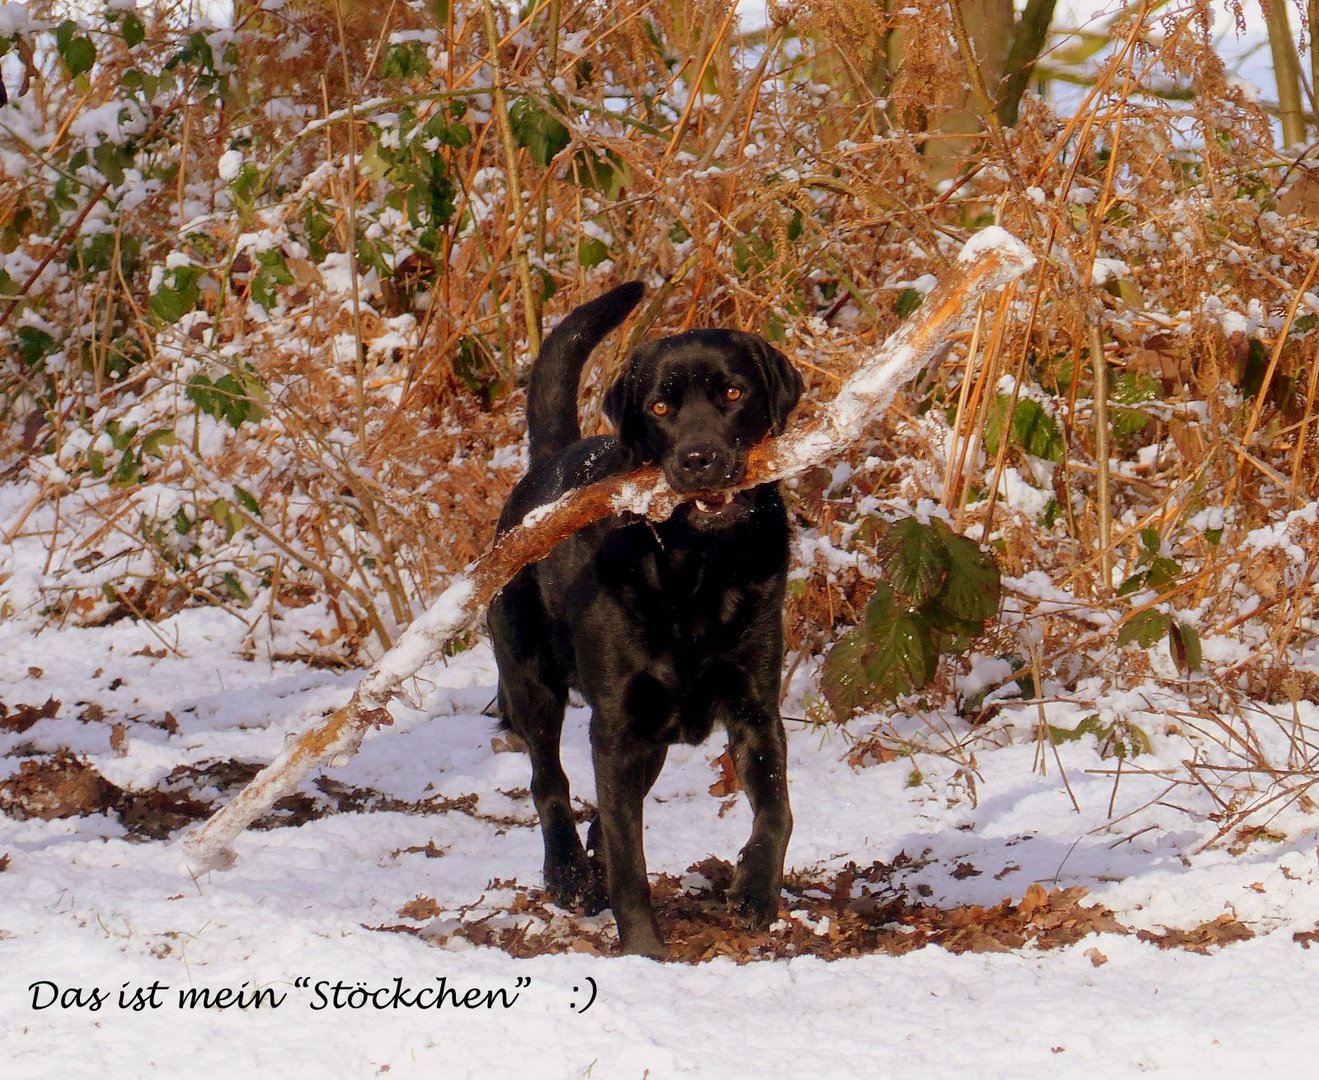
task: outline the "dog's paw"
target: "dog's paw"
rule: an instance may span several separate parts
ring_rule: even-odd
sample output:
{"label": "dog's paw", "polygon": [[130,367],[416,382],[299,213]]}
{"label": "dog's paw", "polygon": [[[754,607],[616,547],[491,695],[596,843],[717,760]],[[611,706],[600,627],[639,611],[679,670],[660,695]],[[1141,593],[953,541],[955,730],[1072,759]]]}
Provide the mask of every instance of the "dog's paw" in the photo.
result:
{"label": "dog's paw", "polygon": [[660,960],[669,958],[670,952],[652,916],[648,919],[637,919],[633,925],[626,927],[620,924],[619,928],[620,942],[620,951],[626,955],[641,955]]}
{"label": "dog's paw", "polygon": [[555,904],[567,910],[584,910],[587,915],[598,914],[609,906],[606,889],[598,866],[584,857],[569,863],[546,868],[545,873],[546,888]]}
{"label": "dog's paw", "polygon": [[779,889],[768,884],[753,882],[751,874],[745,873],[743,867],[739,867],[733,882],[726,895],[727,907],[745,921],[751,929],[764,930],[777,919],[779,910]]}

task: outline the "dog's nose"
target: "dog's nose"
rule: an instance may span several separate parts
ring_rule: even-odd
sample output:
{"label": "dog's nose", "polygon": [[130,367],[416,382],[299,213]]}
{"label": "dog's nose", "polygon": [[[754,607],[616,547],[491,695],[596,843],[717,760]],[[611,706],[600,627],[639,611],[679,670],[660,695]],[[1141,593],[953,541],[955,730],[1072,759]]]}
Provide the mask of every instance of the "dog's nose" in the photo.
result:
{"label": "dog's nose", "polygon": [[682,479],[690,488],[695,489],[704,486],[715,487],[726,480],[725,457],[714,444],[702,443],[687,446],[681,449],[677,456],[678,469]]}

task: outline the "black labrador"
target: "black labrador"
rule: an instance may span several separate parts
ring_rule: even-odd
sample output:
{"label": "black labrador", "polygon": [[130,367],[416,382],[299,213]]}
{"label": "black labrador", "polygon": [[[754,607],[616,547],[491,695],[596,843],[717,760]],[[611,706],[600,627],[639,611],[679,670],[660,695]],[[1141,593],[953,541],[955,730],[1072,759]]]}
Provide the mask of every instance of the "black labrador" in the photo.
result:
{"label": "black labrador", "polygon": [[[490,606],[489,623],[499,670],[499,706],[504,723],[524,739],[532,760],[532,792],[544,836],[544,880],[556,904],[596,911],[612,906],[623,952],[662,956],[666,950],[651,904],[643,846],[643,803],[674,742],[700,743],[718,723],[727,731],[735,769],[753,808],[753,828],[740,857],[728,899],[756,926],[767,926],[777,915],[791,817],[787,788],[785,735],[778,707],[783,655],[782,614],[789,541],[787,517],[777,484],[731,493],[724,489],[744,481],[747,451],[770,433],[780,434],[803,389],[801,377],[782,354],[756,335],[726,330],[695,330],[643,344],[634,351],[603,403],[618,436],[582,437],[577,414],[577,381],[590,352],[641,300],[642,287],[630,282],[573,311],[547,338],[532,370],[527,405],[530,467],[502,509],[500,533],[568,490],[648,464],[658,464],[676,492],[700,493],[661,524],[617,516],[586,527],[561,543],[548,558],[519,572]],[[588,834],[589,858],[576,830],[558,746],[569,688],[579,688],[593,709],[589,728],[599,808]]]}

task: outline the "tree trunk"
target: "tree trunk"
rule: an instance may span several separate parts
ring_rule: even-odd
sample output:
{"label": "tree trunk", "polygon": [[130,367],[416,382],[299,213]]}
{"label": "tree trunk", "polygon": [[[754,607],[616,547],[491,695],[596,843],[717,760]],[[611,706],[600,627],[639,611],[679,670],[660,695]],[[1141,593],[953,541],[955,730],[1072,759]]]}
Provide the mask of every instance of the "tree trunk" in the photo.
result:
{"label": "tree trunk", "polygon": [[[1291,32],[1286,0],[1261,0],[1265,15],[1278,95],[1279,112],[1284,146],[1298,146],[1304,142],[1306,125],[1300,85],[1299,61],[1295,41]],[[1311,41],[1312,65],[1314,45]],[[1309,33],[1314,34],[1313,22]]]}
{"label": "tree trunk", "polygon": [[[1011,48],[1003,65],[1003,76],[998,93],[997,108],[1000,122],[1007,128],[1016,124],[1021,99],[1029,84],[1030,77],[1045,43],[1056,5],[1056,0],[1028,0],[1013,36]],[[1319,5],[1319,0],[1310,1]]]}
{"label": "tree trunk", "polygon": [[[928,176],[936,182],[960,173],[963,164],[981,145],[987,118],[983,116],[983,105],[972,87],[972,76],[962,61],[948,74],[960,85],[949,106],[933,117],[925,152]],[[997,108],[1000,82],[1014,37],[1014,14],[1012,0],[948,0],[949,4],[959,9],[974,53],[976,66],[993,108]]]}

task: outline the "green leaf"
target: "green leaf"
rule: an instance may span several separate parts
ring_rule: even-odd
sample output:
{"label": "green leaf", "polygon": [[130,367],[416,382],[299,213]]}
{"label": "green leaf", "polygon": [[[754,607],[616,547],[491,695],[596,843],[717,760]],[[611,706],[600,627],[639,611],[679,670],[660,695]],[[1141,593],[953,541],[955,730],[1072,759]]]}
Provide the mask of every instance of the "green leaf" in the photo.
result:
{"label": "green leaf", "polygon": [[198,281],[202,273],[201,266],[183,265],[166,270],[157,289],[150,297],[149,305],[152,312],[163,321],[174,324],[185,314],[195,308],[200,296]]}
{"label": "green leaf", "polygon": [[252,277],[251,290],[252,299],[267,311],[271,310],[275,304],[278,286],[293,284],[295,280],[280,249],[270,249],[257,255],[257,260],[260,270]]}
{"label": "green leaf", "polygon": [[[75,78],[91,69],[96,59],[96,48],[90,38],[84,36],[74,37],[69,34],[61,44],[57,32],[57,48],[64,65],[70,76]],[[72,26],[71,20],[60,26],[61,31],[67,26]]]}
{"label": "green leaf", "polygon": [[121,30],[123,39],[127,47],[131,49],[142,42],[145,37],[145,28],[140,18],[134,12],[130,11],[125,14],[122,23]]}
{"label": "green leaf", "polygon": [[1117,592],[1117,597],[1123,597],[1131,595],[1143,588],[1148,576],[1148,570],[1141,570],[1133,574],[1123,581]]}
{"label": "green leaf", "polygon": [[581,265],[588,268],[593,268],[608,259],[608,249],[602,241],[593,237],[582,237],[578,243],[578,260]]}
{"label": "green leaf", "polygon": [[217,525],[225,529],[226,539],[231,539],[241,526],[242,520],[229,501],[223,498],[218,498],[211,503],[209,509],[210,515]]}
{"label": "green leaf", "polygon": [[948,611],[944,605],[943,598],[938,597],[917,613],[933,637],[940,653],[964,653],[984,631],[984,620],[962,618]]}
{"label": "green leaf", "polygon": [[128,68],[121,77],[121,85],[126,89],[133,91],[140,92],[148,104],[153,100],[162,81],[161,77],[144,73],[136,68]]}
{"label": "green leaf", "polygon": [[1098,714],[1090,714],[1072,729],[1049,725],[1050,740],[1056,745],[1078,741],[1089,734],[1095,737],[1101,757],[1107,758],[1115,756],[1122,759],[1152,751],[1148,735],[1139,727],[1125,717],[1105,725]]}
{"label": "green leaf", "polygon": [[843,716],[857,708],[873,706],[924,686],[933,677],[937,664],[938,652],[931,634],[911,611],[901,608],[892,589],[881,581],[867,607],[863,624],[842,636],[829,651],[821,671],[821,689],[836,713]]}
{"label": "green leaf", "polygon": [[129,487],[136,483],[141,478],[142,472],[140,458],[129,448],[123,454],[111,480],[111,484],[122,487]]}
{"label": "green leaf", "polygon": [[97,170],[115,187],[122,185],[125,179],[121,149],[109,143],[101,143],[93,150],[93,157]]}
{"label": "green leaf", "polygon": [[895,303],[895,308],[899,317],[904,319],[920,307],[923,302],[924,297],[921,292],[913,288],[906,288],[898,297]]}
{"label": "green leaf", "polygon": [[148,434],[143,441],[142,452],[144,456],[152,456],[162,460],[164,456],[163,447],[175,445],[177,440],[174,430],[170,428],[161,428]]}
{"label": "green leaf", "polygon": [[118,421],[111,420],[106,424],[106,431],[115,449],[122,451],[128,448],[139,429],[139,424],[130,424],[125,427]]}
{"label": "green leaf", "polygon": [[389,79],[405,79],[416,76],[424,76],[429,73],[429,62],[424,44],[418,41],[408,41],[391,44],[385,53],[380,70],[381,77]]}
{"label": "green leaf", "polygon": [[195,284],[191,286],[180,287],[162,286],[150,298],[149,307],[153,314],[164,322],[175,323],[195,307],[199,294]]}
{"label": "green leaf", "polygon": [[251,599],[241,585],[236,575],[232,571],[224,573],[223,582],[226,589],[243,607],[250,605]]}
{"label": "green leaf", "polygon": [[260,171],[254,163],[244,161],[230,183],[230,188],[236,200],[244,204],[250,204],[257,190],[261,177]]}
{"label": "green leaf", "polygon": [[558,286],[552,274],[543,267],[532,267],[532,274],[541,282],[540,296],[542,304],[548,301],[557,293]]}
{"label": "green leaf", "polygon": [[985,447],[989,454],[997,455],[1005,429],[1010,429],[1010,442],[1033,456],[1060,463],[1065,456],[1065,442],[1057,423],[1038,402],[1027,398],[1019,399],[1012,411],[1010,426],[1008,420],[1011,397],[999,394],[989,408],[984,435]]}
{"label": "green leaf", "polygon": [[523,96],[517,99],[509,108],[509,118],[515,142],[528,150],[533,161],[542,167],[547,167],[557,154],[567,146],[571,137],[567,128],[532,98]]}
{"label": "green leaf", "polygon": [[1086,735],[1093,735],[1101,742],[1107,737],[1109,729],[1103,724],[1099,714],[1093,714],[1083,719],[1075,728],[1071,729],[1053,725],[1049,725],[1049,732],[1052,743],[1061,744],[1079,741]]}
{"label": "green leaf", "polygon": [[21,326],[16,332],[20,357],[27,366],[34,366],[57,348],[57,343],[50,334],[36,327],[30,326]]}
{"label": "green leaf", "polygon": [[208,376],[198,373],[190,378],[185,389],[185,395],[203,411],[219,419],[226,419],[236,430],[245,422],[258,423],[266,413],[260,402],[266,395],[265,388],[257,374],[249,367],[243,366],[213,382]]}
{"label": "green leaf", "polygon": [[1169,585],[1174,583],[1180,575],[1182,571],[1180,564],[1169,558],[1162,556],[1156,556],[1151,560],[1149,570],[1146,576],[1145,583],[1147,587],[1162,591]]}
{"label": "green leaf", "polygon": [[1151,418],[1145,410],[1115,406],[1110,410],[1110,422],[1114,434],[1120,438],[1128,438],[1142,432],[1148,425]]}
{"label": "green leaf", "polygon": [[948,572],[944,587],[938,599],[940,607],[957,618],[982,624],[997,614],[1001,590],[999,570],[991,555],[964,537],[955,534],[947,524],[937,518],[930,522],[940,536],[947,555]]}
{"label": "green leaf", "polygon": [[1119,647],[1133,641],[1137,642],[1144,648],[1152,647],[1167,632],[1170,621],[1167,615],[1153,608],[1139,613],[1127,621],[1119,631],[1117,642]]}
{"label": "green leaf", "polygon": [[233,488],[235,498],[239,505],[258,518],[262,516],[259,504],[256,499],[250,492],[238,485],[234,485]]}
{"label": "green leaf", "polygon": [[477,334],[460,338],[457,352],[452,361],[452,369],[463,385],[481,401],[482,406],[487,408],[496,400],[508,392],[495,361],[495,354],[491,345]]}
{"label": "green leaf", "polygon": [[1202,662],[1202,652],[1198,632],[1191,626],[1171,619],[1168,628],[1168,635],[1170,654],[1178,671],[1184,674],[1190,671],[1200,671]]}
{"label": "green leaf", "polygon": [[426,124],[424,129],[427,134],[438,139],[445,145],[458,149],[469,146],[473,139],[472,131],[467,125],[455,121],[462,115],[461,110],[453,123],[449,122],[449,115],[441,111],[437,111]]}
{"label": "green leaf", "polygon": [[1257,396],[1263,385],[1263,379],[1269,363],[1270,353],[1264,343],[1257,338],[1250,338],[1248,345],[1248,354],[1242,368],[1238,386],[1243,396],[1248,399]]}
{"label": "green leaf", "polygon": [[230,373],[223,376],[214,383],[220,415],[236,429],[246,421],[258,422],[264,415],[264,411],[257,401],[246,378],[241,374]]}
{"label": "green leaf", "polygon": [[932,523],[924,524],[912,516],[887,526],[877,545],[876,554],[886,580],[915,606],[920,607],[943,588],[949,565],[949,556],[942,537]]}
{"label": "green leaf", "polygon": [[332,225],[322,204],[313,199],[306,202],[303,207],[301,221],[304,239],[312,261],[319,262],[323,260],[328,250],[325,242],[332,230]]}
{"label": "green leaf", "polygon": [[1113,380],[1109,396],[1112,401],[1125,405],[1135,405],[1158,399],[1161,389],[1161,382],[1149,374],[1128,372],[1117,376]]}
{"label": "green leaf", "polygon": [[617,199],[624,188],[631,184],[631,172],[626,163],[612,151],[597,154],[587,149],[583,149],[573,156],[569,173],[572,182],[583,188],[599,191],[611,200]]}

